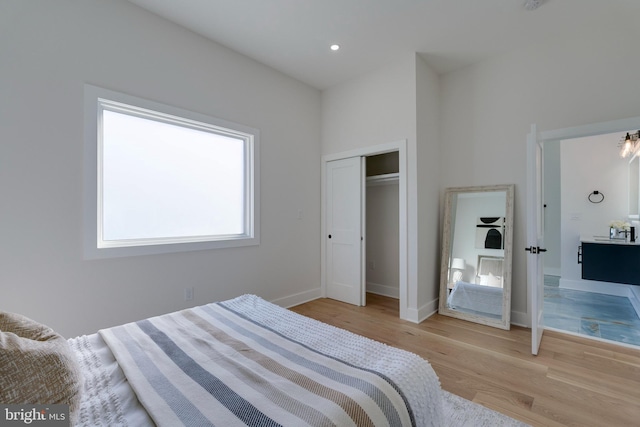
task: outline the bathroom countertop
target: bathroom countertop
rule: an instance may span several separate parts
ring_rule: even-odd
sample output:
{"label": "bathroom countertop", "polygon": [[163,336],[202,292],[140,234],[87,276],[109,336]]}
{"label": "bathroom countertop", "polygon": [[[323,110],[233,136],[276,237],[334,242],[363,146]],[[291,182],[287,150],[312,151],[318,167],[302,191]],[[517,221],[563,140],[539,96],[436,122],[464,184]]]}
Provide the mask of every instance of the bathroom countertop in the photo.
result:
{"label": "bathroom countertop", "polygon": [[583,243],[593,243],[604,244],[627,245],[640,245],[640,240],[637,239],[634,243],[627,240],[619,239],[611,239],[607,236],[603,235],[604,236],[580,236],[580,241]]}

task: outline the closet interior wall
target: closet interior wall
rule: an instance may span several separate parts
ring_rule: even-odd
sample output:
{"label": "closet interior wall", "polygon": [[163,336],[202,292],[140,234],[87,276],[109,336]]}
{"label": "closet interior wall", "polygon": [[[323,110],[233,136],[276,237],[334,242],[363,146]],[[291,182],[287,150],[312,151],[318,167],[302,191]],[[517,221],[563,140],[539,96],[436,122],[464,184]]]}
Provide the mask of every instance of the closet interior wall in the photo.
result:
{"label": "closet interior wall", "polygon": [[366,174],[367,178],[366,197],[366,292],[378,294],[399,299],[399,174],[398,151],[366,157]]}

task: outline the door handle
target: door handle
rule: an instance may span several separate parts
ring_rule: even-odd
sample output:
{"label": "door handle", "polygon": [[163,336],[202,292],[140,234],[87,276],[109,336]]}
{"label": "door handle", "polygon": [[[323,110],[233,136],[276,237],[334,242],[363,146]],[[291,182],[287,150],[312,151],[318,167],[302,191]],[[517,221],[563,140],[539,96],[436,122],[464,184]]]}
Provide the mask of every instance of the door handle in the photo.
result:
{"label": "door handle", "polygon": [[525,251],[528,251],[532,253],[532,254],[536,254],[547,251],[547,249],[538,247],[531,246],[526,248],[525,247]]}
{"label": "door handle", "polygon": [[331,239],[332,237],[331,233],[330,235],[329,233],[328,238]]}

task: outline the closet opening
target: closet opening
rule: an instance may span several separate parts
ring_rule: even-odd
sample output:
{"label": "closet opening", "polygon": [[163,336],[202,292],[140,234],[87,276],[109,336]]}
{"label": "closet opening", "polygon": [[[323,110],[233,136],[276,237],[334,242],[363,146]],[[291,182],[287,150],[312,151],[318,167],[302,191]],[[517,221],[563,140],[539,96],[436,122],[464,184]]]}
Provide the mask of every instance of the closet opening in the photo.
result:
{"label": "closet opening", "polygon": [[400,299],[399,246],[400,225],[399,220],[399,155],[398,151],[366,156],[366,203],[365,212],[366,218],[365,279],[366,293],[379,295],[396,299]]}
{"label": "closet opening", "polygon": [[[376,300],[398,301],[400,318],[418,323],[418,313],[415,299],[417,284],[416,270],[417,248],[410,242],[409,235],[416,226],[410,222],[417,217],[417,205],[410,202],[409,196],[416,188],[415,175],[408,172],[417,166],[407,155],[408,148],[416,148],[406,140],[391,142],[323,156],[322,167],[321,278],[322,296],[359,306],[366,304],[366,293],[385,295]],[[367,196],[372,207],[367,211]]]}

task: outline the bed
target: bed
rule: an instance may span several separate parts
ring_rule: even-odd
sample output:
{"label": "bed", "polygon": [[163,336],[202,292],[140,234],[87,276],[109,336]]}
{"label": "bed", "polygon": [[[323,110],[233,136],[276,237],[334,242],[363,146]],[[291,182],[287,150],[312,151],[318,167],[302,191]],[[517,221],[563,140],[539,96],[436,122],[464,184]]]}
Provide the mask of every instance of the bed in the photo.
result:
{"label": "bed", "polygon": [[495,318],[500,318],[502,314],[503,304],[503,289],[500,287],[495,287],[458,281],[455,284],[448,298],[447,302],[450,308],[468,313],[489,316]]}
{"label": "bed", "polygon": [[82,379],[72,407],[73,424],[81,426],[209,425],[338,426],[443,426],[443,396],[438,379],[428,362],[414,354],[385,345],[300,315],[272,304],[254,295],[245,295],[234,299],[193,308],[103,330],[95,334],[66,340]]}
{"label": "bed", "polygon": [[448,297],[447,302],[449,308],[468,313],[500,319],[502,315],[503,305],[503,257],[479,255],[477,264],[478,268],[475,283],[470,283],[463,281],[457,281],[454,285]]}

